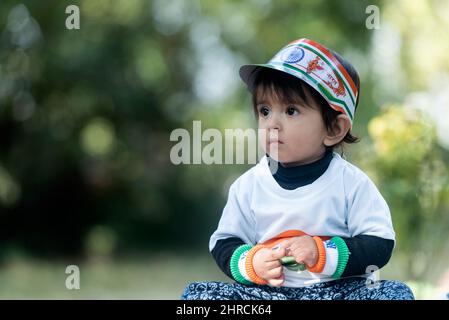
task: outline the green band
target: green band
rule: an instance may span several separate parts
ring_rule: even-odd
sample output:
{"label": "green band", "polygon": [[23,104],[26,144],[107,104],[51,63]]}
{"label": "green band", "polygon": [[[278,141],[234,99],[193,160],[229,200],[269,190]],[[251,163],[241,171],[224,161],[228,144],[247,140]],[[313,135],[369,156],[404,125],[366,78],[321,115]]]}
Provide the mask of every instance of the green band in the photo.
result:
{"label": "green band", "polygon": [[230,263],[230,267],[231,273],[234,279],[238,282],[243,284],[248,285],[252,284],[252,282],[244,278],[239,269],[239,260],[241,255],[245,252],[250,250],[253,246],[251,245],[246,244],[238,247],[234,252],[231,258]]}
{"label": "green band", "polygon": [[331,277],[335,279],[340,278],[344,271],[346,267],[349,257],[350,253],[348,248],[345,242],[342,238],[338,237],[333,237],[330,241],[334,242],[337,248],[338,252],[338,262],[337,267],[335,273]]}

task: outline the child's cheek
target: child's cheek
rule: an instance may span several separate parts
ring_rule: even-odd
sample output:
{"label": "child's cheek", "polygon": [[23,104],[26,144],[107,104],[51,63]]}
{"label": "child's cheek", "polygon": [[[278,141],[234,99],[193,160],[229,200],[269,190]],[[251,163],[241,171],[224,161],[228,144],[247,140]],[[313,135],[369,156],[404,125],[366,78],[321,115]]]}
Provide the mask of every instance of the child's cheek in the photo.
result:
{"label": "child's cheek", "polygon": [[267,135],[267,130],[262,127],[259,124],[258,135],[258,143],[261,148],[267,153],[268,148],[267,147],[267,140],[268,142]]}

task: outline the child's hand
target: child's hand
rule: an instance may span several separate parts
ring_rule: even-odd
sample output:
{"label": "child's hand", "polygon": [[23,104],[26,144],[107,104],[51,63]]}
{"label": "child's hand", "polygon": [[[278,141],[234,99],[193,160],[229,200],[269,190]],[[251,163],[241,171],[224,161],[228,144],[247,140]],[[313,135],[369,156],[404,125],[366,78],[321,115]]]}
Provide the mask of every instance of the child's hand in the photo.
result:
{"label": "child's hand", "polygon": [[292,256],[295,258],[296,262],[305,264],[309,267],[313,267],[317,263],[318,257],[318,249],[315,241],[312,237],[308,235],[302,236],[289,238],[285,244],[287,248],[286,251],[286,256]]}
{"label": "child's hand", "polygon": [[281,263],[280,259],[286,255],[286,251],[285,246],[281,245],[277,245],[274,249],[265,248],[258,250],[255,254],[253,258],[253,266],[254,270],[258,276],[266,280],[270,285],[275,286],[280,286],[284,283],[283,267]]}

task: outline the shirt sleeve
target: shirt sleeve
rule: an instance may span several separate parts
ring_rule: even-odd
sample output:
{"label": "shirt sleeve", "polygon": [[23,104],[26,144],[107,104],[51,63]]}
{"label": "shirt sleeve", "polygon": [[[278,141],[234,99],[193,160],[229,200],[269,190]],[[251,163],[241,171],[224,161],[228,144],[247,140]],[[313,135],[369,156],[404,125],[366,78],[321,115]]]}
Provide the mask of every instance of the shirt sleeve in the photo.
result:
{"label": "shirt sleeve", "polygon": [[213,250],[218,240],[234,237],[234,238],[238,238],[246,244],[256,244],[255,233],[255,219],[250,207],[250,194],[248,188],[245,188],[245,184],[238,180],[232,184],[229,190],[228,199],[219,222],[216,230],[211,236],[209,243],[209,252]]}
{"label": "shirt sleeve", "polygon": [[234,252],[237,248],[245,243],[241,239],[234,237],[230,237],[232,238],[221,239],[217,241],[215,246],[211,252],[213,257],[217,264],[220,269],[229,277],[234,280],[231,272],[230,263],[231,258]]}
{"label": "shirt sleeve", "polygon": [[351,178],[346,180],[349,191],[347,194],[347,224],[350,236],[343,238],[350,252],[348,262],[342,277],[367,274],[367,267],[372,265],[381,268],[389,261],[395,244],[395,234],[392,223],[390,211],[387,203],[375,185],[365,173],[361,172],[352,172]]}
{"label": "shirt sleeve", "polygon": [[389,208],[386,202],[372,181],[365,174],[361,173],[357,179],[349,179],[349,183],[351,184],[347,199],[347,214],[346,221],[350,235],[354,237],[358,235],[370,235],[385,239],[395,240],[395,233],[393,227]]}

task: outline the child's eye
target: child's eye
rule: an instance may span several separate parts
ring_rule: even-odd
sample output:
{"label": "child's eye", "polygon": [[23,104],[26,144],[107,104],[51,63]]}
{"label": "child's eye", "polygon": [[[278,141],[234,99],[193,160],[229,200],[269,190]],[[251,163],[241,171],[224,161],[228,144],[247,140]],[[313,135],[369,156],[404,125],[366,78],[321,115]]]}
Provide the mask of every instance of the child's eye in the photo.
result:
{"label": "child's eye", "polygon": [[269,115],[270,111],[268,107],[264,106],[263,106],[259,109],[259,113],[264,117],[267,117]]}
{"label": "child's eye", "polygon": [[287,109],[287,114],[291,116],[294,115],[299,114],[299,112],[297,108],[293,106],[289,106]]}

